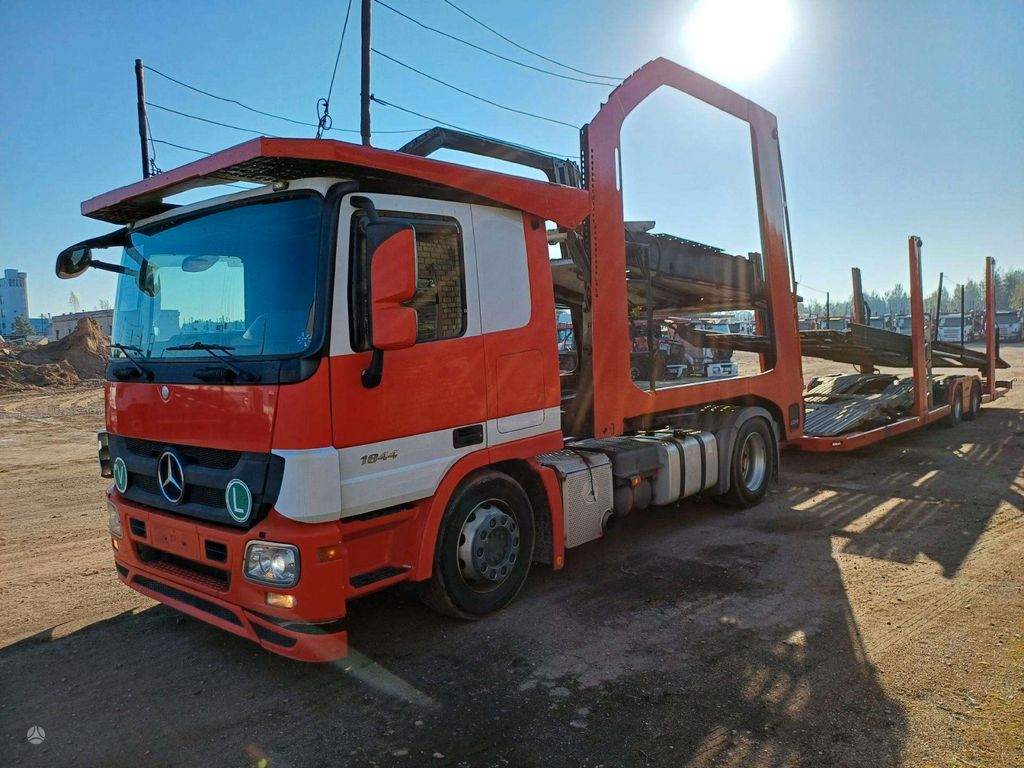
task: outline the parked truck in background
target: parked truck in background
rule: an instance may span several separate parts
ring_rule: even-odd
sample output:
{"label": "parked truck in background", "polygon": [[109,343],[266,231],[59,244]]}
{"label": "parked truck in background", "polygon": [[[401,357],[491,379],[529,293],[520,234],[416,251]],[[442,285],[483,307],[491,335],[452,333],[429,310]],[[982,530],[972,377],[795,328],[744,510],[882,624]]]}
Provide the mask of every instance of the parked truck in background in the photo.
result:
{"label": "parked truck in background", "polygon": [[963,317],[958,313],[956,314],[946,314],[939,317],[937,329],[937,340],[944,342],[954,343],[967,342],[971,340],[970,335],[970,327],[969,318]]}
{"label": "parked truck in background", "polygon": [[998,326],[1000,339],[1013,342],[1017,342],[1022,340],[1022,321],[1021,312],[1013,310],[1001,310],[996,312],[995,319]]}
{"label": "parked truck in background", "polygon": [[[778,472],[780,446],[819,451],[850,450],[934,422],[976,417],[981,402],[999,396],[991,355],[984,379],[972,374],[933,377],[928,369],[918,238],[909,239],[913,315],[912,395],[899,412],[848,428],[828,416],[829,393],[805,399],[777,121],[768,111],[694,72],[659,58],[624,80],[582,132],[581,169],[573,163],[439,130],[395,152],[330,140],[259,138],[82,203],[83,214],[120,228],[65,249],[56,260],[60,277],[74,277],[91,267],[114,272],[118,283],[99,455],[102,474],[113,481],[107,495],[111,544],[118,577],[135,590],[290,658],[312,661],[334,660],[348,652],[347,616],[361,597],[399,582],[416,582],[428,604],[447,614],[473,620],[509,604],[537,563],[561,570],[570,552],[604,534],[612,518],[702,494],[741,508],[759,503]],[[761,240],[742,255],[625,225],[617,161],[623,120],[651,94],[666,85],[748,123]],[[648,339],[663,318],[753,308],[753,334],[691,331],[695,347],[755,350],[756,369],[743,375],[664,382],[634,371],[634,318],[646,318]],[[430,159],[431,148],[459,144],[546,170],[546,182]],[[175,194],[227,181],[253,181],[261,186],[181,207],[169,201]],[[560,229],[563,259],[548,258],[548,221]],[[103,247],[122,250],[114,263],[94,257]],[[818,428],[810,429],[804,415],[813,408]]]}

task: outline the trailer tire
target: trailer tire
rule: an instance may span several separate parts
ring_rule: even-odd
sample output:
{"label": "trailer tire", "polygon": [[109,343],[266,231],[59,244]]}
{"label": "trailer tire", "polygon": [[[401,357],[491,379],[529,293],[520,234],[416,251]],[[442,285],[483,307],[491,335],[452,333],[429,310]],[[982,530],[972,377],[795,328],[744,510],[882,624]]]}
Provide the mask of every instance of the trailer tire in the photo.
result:
{"label": "trailer tire", "polygon": [[980,415],[981,405],[981,386],[976,380],[971,386],[970,396],[968,409],[963,414],[963,419],[969,421],[973,421]]}
{"label": "trailer tire", "polygon": [[532,563],[535,534],[532,508],[527,493],[517,481],[499,472],[489,471],[471,477],[455,491],[442,518],[436,543],[433,573],[423,593],[424,602],[439,613],[473,621],[499,609],[512,601],[524,585]]}
{"label": "trailer tire", "polygon": [[730,506],[741,508],[749,508],[759,503],[766,495],[769,484],[777,472],[776,463],[778,454],[775,434],[770,424],[764,418],[755,417],[747,420],[740,427],[733,445],[729,469],[729,490],[718,498],[724,503]]}
{"label": "trailer tire", "polygon": [[941,422],[945,428],[953,428],[959,425],[963,417],[963,394],[961,385],[957,385],[954,390],[950,412]]}

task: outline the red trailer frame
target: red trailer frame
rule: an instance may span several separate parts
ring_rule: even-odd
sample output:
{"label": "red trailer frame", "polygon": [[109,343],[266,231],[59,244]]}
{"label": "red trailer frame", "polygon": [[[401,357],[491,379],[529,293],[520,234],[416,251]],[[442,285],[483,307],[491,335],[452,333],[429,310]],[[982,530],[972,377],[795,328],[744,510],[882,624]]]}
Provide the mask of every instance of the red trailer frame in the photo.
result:
{"label": "red trailer frame", "polygon": [[995,378],[996,350],[995,332],[992,327],[994,316],[994,258],[986,257],[987,326],[987,367],[982,383],[976,374],[965,374],[952,377],[948,388],[950,401],[936,405],[932,403],[929,354],[931,334],[927,326],[928,317],[924,310],[921,265],[921,238],[912,235],[908,241],[912,330],[912,350],[914,393],[914,406],[911,414],[890,424],[873,429],[826,437],[803,435],[789,441],[790,445],[813,452],[844,452],[858,449],[930,424],[949,416],[957,391],[961,393],[963,407],[968,407],[971,387],[976,383],[982,388],[982,402],[990,402],[1007,394],[1007,389],[998,387]]}

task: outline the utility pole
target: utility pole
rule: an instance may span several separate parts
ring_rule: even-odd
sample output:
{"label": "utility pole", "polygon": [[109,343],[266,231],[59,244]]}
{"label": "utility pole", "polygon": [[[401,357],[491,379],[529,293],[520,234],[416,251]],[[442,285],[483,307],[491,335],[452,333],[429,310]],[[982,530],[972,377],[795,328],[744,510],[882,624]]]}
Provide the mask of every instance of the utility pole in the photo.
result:
{"label": "utility pole", "polygon": [[361,7],[361,107],[360,133],[363,146],[369,146],[371,142],[370,101],[370,62],[371,30],[371,6],[372,0],[362,0]]}
{"label": "utility pole", "polygon": [[825,328],[828,329],[830,328],[830,293],[826,291],[826,301],[825,324]]}
{"label": "utility pole", "polygon": [[148,178],[151,174],[148,146],[148,129],[144,80],[144,69],[142,59],[135,59],[135,71],[137,90],[138,129],[140,140],[141,159],[143,178]]}
{"label": "utility pole", "polygon": [[933,331],[933,340],[938,339],[938,329],[942,303],[943,279],[944,275],[941,271],[939,280],[938,289],[936,296],[936,300],[935,323]]}

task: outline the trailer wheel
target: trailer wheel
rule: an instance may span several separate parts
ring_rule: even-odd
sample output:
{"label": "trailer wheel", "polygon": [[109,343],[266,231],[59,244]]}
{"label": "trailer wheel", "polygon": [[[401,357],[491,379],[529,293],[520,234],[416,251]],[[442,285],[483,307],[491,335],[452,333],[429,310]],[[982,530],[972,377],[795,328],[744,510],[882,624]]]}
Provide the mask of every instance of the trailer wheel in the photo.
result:
{"label": "trailer wheel", "polygon": [[980,415],[981,403],[981,388],[978,382],[976,381],[972,383],[970,394],[969,407],[963,414],[963,420],[974,420]]}
{"label": "trailer wheel", "polygon": [[469,620],[476,619],[503,607],[513,600],[525,583],[533,559],[534,529],[532,509],[527,494],[515,480],[498,472],[488,472],[476,476],[461,486],[454,494],[446,510],[439,529],[433,574],[424,594],[424,601],[437,612]]}
{"label": "trailer wheel", "polygon": [[769,423],[764,418],[756,417],[748,420],[741,426],[733,447],[730,465],[730,483],[729,490],[719,498],[728,505],[743,508],[754,506],[764,498],[772,478],[776,472],[776,460],[777,455],[775,435]]}
{"label": "trailer wheel", "polygon": [[942,420],[942,425],[947,428],[953,428],[960,424],[963,417],[963,394],[961,385],[957,385],[954,391],[952,400],[950,413]]}

